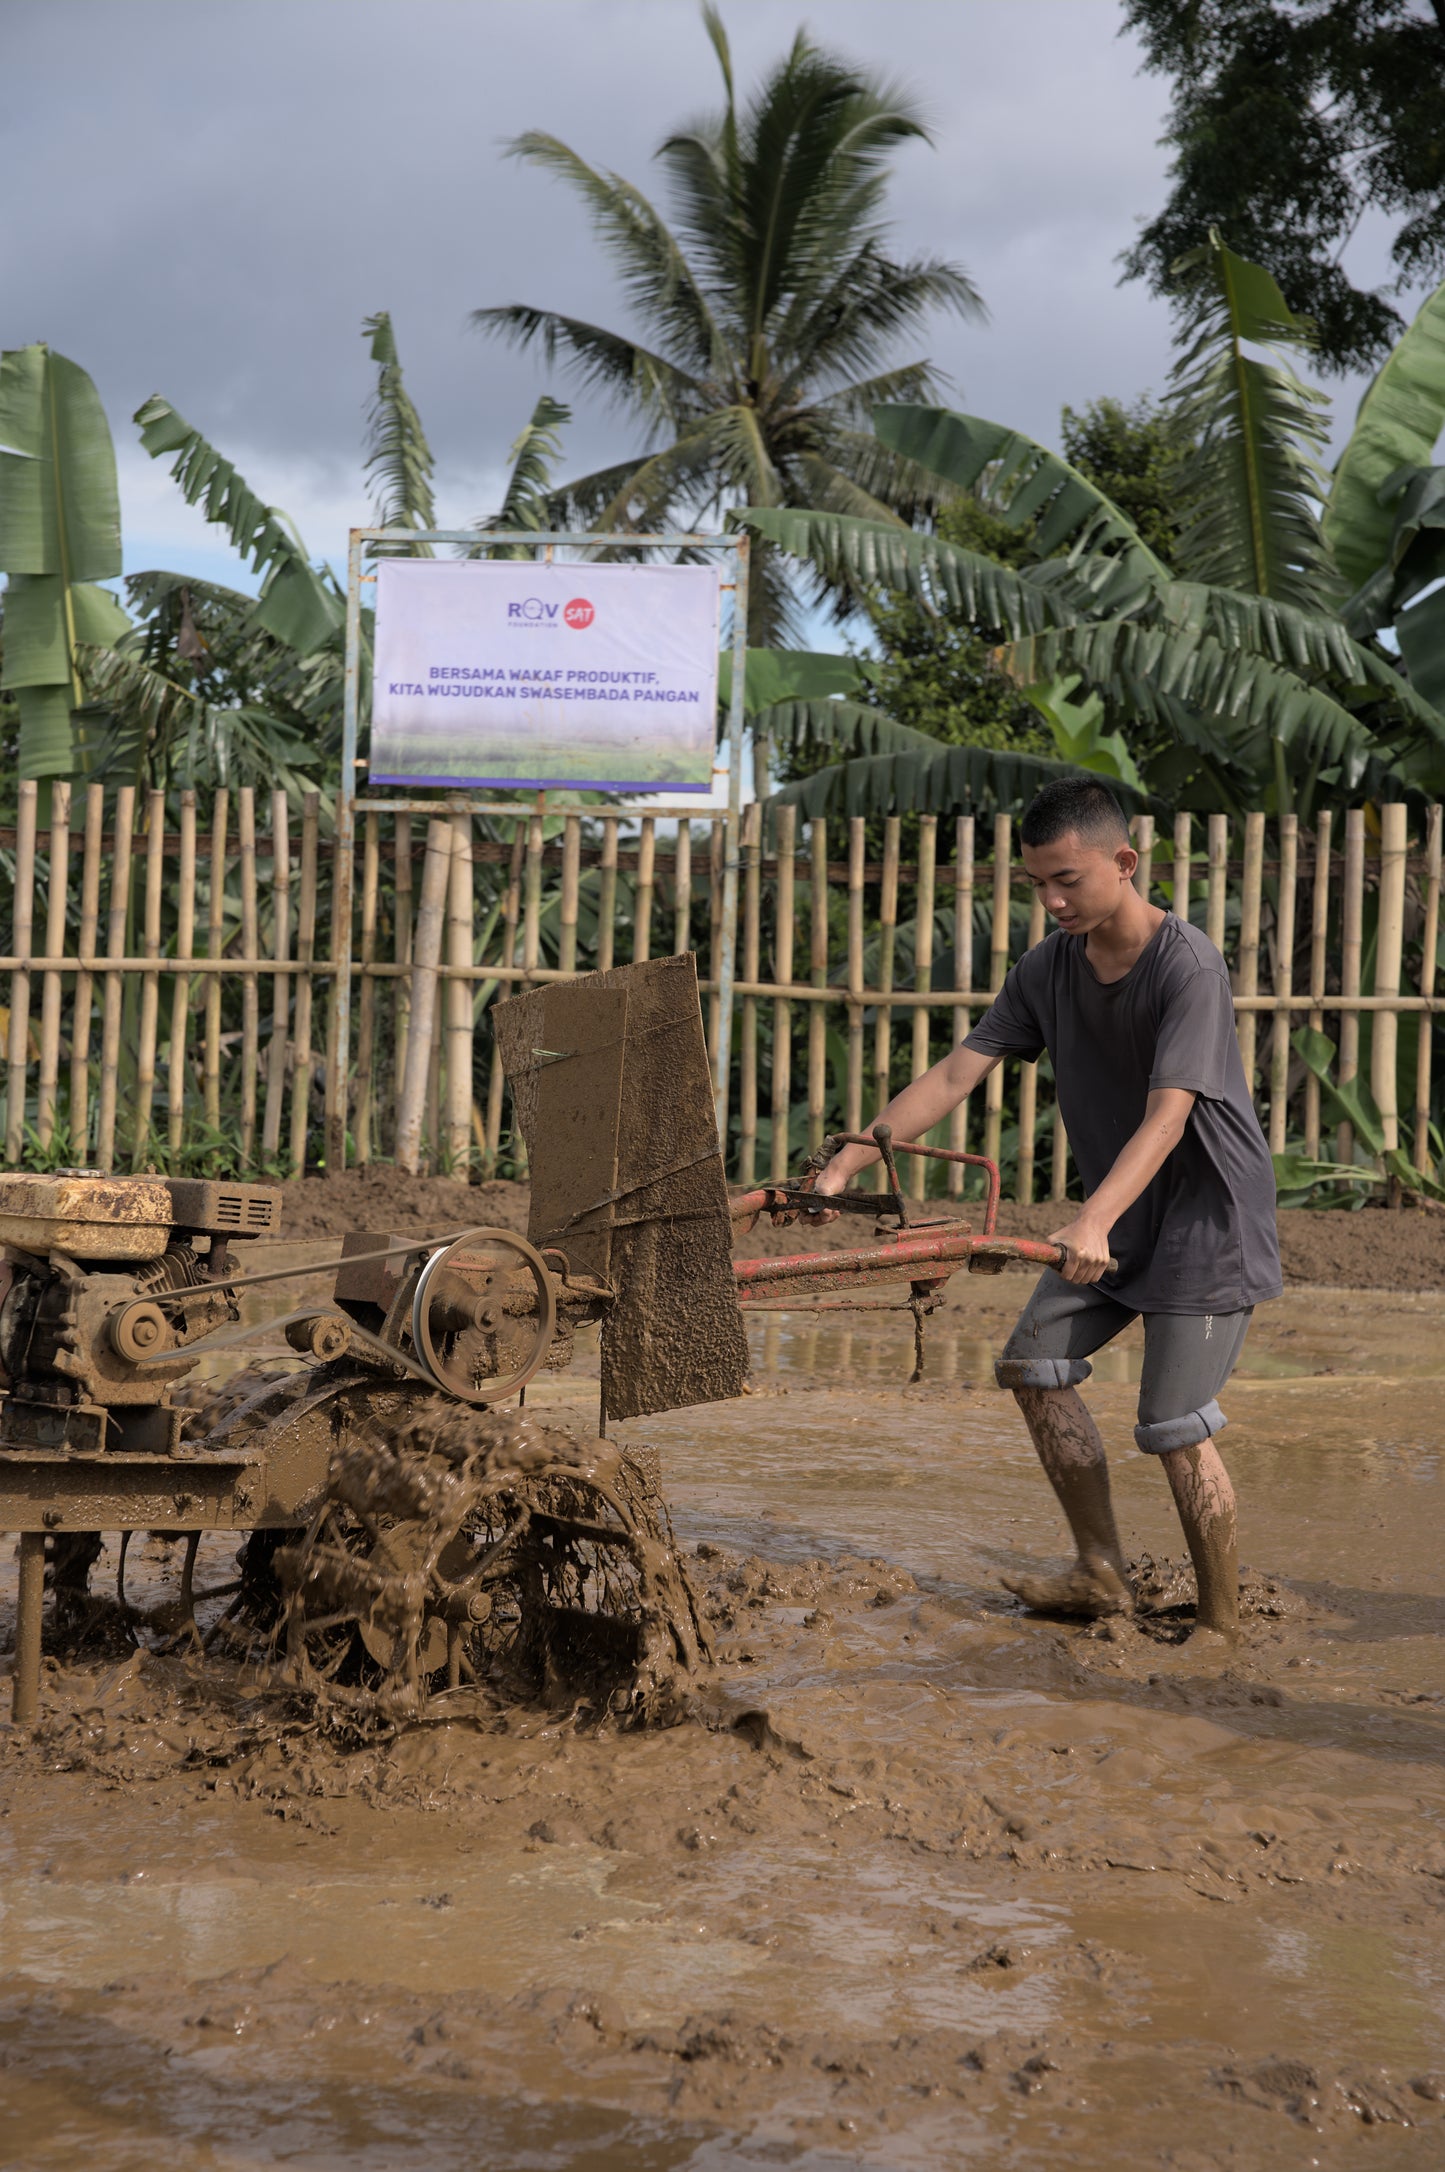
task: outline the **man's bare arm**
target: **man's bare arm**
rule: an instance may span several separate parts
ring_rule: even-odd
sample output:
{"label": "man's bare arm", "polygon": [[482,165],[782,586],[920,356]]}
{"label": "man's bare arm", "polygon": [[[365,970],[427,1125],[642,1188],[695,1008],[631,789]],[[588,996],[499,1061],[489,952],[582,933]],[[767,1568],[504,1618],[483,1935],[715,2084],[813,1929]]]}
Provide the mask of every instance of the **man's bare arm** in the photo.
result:
{"label": "man's bare arm", "polygon": [[1140,1196],[1181,1141],[1196,1096],[1187,1090],[1170,1088],[1153,1091],[1147,1097],[1144,1121],[1121,1151],[1109,1173],[1073,1220],[1051,1234],[1050,1240],[1067,1246],[1069,1257],[1060,1274],[1074,1284],[1093,1284],[1107,1271],[1110,1254],[1110,1233],[1115,1222]]}
{"label": "man's bare arm", "polygon": [[[887,1122],[900,1140],[915,1142],[951,1113],[1002,1059],[959,1046],[894,1097],[875,1120]],[[820,1176],[815,1190],[822,1195],[843,1190],[860,1170],[880,1159],[875,1146],[849,1146],[840,1149]]]}

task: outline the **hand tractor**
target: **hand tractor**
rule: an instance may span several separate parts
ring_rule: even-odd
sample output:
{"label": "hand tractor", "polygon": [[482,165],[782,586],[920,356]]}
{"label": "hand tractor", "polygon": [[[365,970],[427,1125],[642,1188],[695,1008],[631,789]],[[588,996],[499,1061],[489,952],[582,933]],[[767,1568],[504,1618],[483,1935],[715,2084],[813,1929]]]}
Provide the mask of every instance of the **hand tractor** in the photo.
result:
{"label": "hand tractor", "polygon": [[[840,1194],[829,1205],[872,1218],[881,1241],[859,1248],[733,1261],[731,1231],[807,1219],[811,1188],[835,1138],[794,1183],[766,1185],[729,1201],[717,1139],[693,958],[676,956],[551,984],[497,1004],[492,1017],[532,1175],[528,1236],[482,1226],[430,1237],[351,1234],[331,1265],[245,1271],[245,1249],[279,1233],[280,1192],[262,1185],[71,1171],[0,1176],[0,1529],[20,1534],[13,1716],[28,1725],[38,1712],[46,1551],[57,1599],[80,1600],[103,1533],[120,1533],[119,1605],[132,1532],[185,1535],[181,1594],[166,1626],[197,1647],[196,1600],[230,1597],[205,1639],[250,1606],[262,1610],[291,1683],[405,1717],[456,1691],[499,1681],[565,1686],[572,1658],[607,1659],[613,1707],[645,1718],[708,1652],[649,1462],[607,1439],[611,1423],[742,1394],[748,1369],[747,1310],[892,1306],[912,1313],[918,1376],[924,1319],[954,1271],[999,1272],[1011,1259],[1058,1265],[1059,1247],[997,1236],[998,1168],[986,1158],[900,1144],[875,1126],[890,1190]],[[913,1219],[897,1176],[899,1155],[968,1162],[986,1173],[981,1229],[960,1218]],[[600,1411],[584,1438],[524,1402],[529,1382],[569,1363],[578,1327],[600,1326]],[[252,1289],[334,1271],[331,1298],[243,1323],[242,1300]],[[250,1367],[216,1388],[196,1384],[198,1364],[281,1334],[295,1357]],[[239,1534],[238,1581],[199,1594],[192,1576],[205,1532]]]}

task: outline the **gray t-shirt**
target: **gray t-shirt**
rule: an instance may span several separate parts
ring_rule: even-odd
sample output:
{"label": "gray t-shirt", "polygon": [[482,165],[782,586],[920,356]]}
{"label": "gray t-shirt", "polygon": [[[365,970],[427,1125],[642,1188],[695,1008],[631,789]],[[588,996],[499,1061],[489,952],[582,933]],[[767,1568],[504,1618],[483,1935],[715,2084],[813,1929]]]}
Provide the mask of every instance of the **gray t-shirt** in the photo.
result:
{"label": "gray t-shirt", "polygon": [[1095,1191],[1143,1120],[1150,1090],[1179,1087],[1197,1095],[1182,1140],[1137,1201],[1114,1224],[1110,1243],[1120,1271],[1098,1286],[1135,1311],[1199,1315],[1241,1311],[1281,1293],[1273,1166],[1243,1075],[1225,961],[1202,933],[1169,913],[1128,974],[1113,983],[1100,982],[1086,958],[1086,938],[1056,930],[1023,956],[964,1045],[982,1053],[1037,1058],[1046,1048],[1054,1066],[1059,1105],[1087,1196]]}

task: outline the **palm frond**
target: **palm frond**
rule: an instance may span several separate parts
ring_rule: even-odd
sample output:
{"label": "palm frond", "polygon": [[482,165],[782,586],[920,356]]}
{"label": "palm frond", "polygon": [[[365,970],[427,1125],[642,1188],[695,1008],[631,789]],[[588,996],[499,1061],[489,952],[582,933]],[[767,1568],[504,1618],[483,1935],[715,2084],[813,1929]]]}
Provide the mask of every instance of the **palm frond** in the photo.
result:
{"label": "palm frond", "polygon": [[552,311],[516,304],[472,311],[471,322],[481,330],[504,337],[519,347],[539,346],[545,365],[569,368],[583,384],[597,388],[619,402],[635,407],[653,426],[680,426],[699,409],[702,389],[697,380],[661,354],[601,327]]}
{"label": "palm frond", "polygon": [[731,517],[783,550],[810,563],[830,585],[885,589],[909,595],[931,609],[942,603],[978,626],[1001,629],[1014,639],[1042,629],[1055,614],[1046,592],[999,562],[938,538],[875,521],[806,510],[747,508]]}

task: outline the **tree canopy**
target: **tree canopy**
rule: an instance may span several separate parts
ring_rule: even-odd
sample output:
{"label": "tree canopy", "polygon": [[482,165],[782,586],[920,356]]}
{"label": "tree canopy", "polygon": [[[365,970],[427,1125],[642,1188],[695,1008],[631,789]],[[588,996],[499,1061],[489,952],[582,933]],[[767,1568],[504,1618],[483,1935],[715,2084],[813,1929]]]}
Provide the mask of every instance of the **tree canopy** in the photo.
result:
{"label": "tree canopy", "polygon": [[1334,373],[1374,366],[1399,334],[1403,320],[1386,294],[1356,287],[1339,260],[1367,212],[1381,212],[1393,222],[1394,292],[1437,281],[1445,271],[1445,0],[1422,6],[1415,0],[1124,0],[1125,23],[1142,40],[1146,67],[1173,80],[1167,140],[1173,151],[1169,197],[1123,259],[1127,277],[1145,279],[1156,294],[1172,292],[1172,266],[1218,227],[1234,249],[1271,273],[1297,312],[1315,321],[1320,365]]}
{"label": "tree canopy", "polygon": [[[909,140],[931,141],[914,104],[899,88],[830,56],[801,33],[748,99],[739,104],[726,32],[711,5],[703,13],[723,81],[724,104],[667,137],[657,153],[672,195],[672,226],[633,183],[590,164],[554,136],[530,131],[512,142],[511,154],[560,177],[577,192],[618,271],[623,299],[643,334],[637,338],[530,302],[476,310],[476,325],[564,363],[573,376],[623,405],[642,428],[647,443],[634,456],[575,481],[557,494],[558,524],[641,531],[696,524],[737,505],[794,506],[906,523],[933,504],[936,481],[888,453],[867,425],[878,401],[932,397],[937,381],[926,359],[897,359],[900,344],[936,306],[981,317],[982,301],[959,265],[930,258],[898,259],[889,250],[883,208],[892,157]],[[797,607],[782,561],[763,548],[754,563],[748,634],[751,645],[784,645],[797,627]]]}

